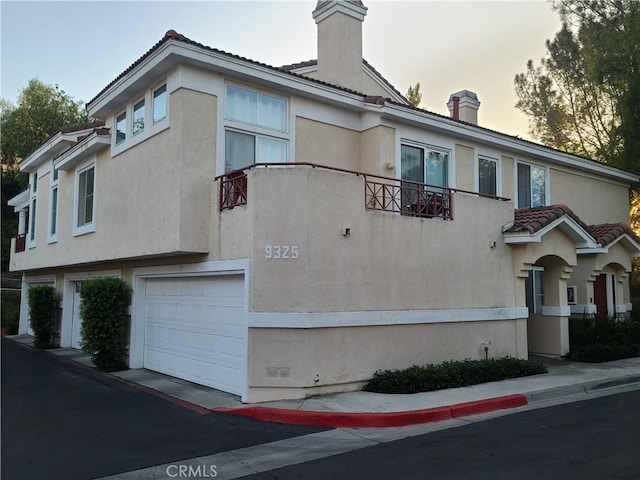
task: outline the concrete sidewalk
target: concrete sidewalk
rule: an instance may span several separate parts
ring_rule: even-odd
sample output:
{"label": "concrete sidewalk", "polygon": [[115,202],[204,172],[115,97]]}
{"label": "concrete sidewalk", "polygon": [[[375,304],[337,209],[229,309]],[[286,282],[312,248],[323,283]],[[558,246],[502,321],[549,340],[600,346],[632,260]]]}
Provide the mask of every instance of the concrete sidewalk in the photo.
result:
{"label": "concrete sidewalk", "polygon": [[[257,404],[243,404],[237,396],[143,369],[135,369],[115,373],[111,375],[129,383],[174,400],[201,413],[214,411],[248,416],[259,420],[289,423],[338,427],[385,427],[418,424],[515,407],[578,393],[597,391],[622,385],[638,384],[640,389],[640,357],[597,364],[582,363],[540,358],[550,373],[459,388],[414,394],[382,394],[360,391],[320,396],[299,400],[276,401]],[[89,356],[75,349],[54,349],[48,353],[88,366],[92,366]],[[32,337],[24,335],[9,338],[26,345],[32,345]]]}

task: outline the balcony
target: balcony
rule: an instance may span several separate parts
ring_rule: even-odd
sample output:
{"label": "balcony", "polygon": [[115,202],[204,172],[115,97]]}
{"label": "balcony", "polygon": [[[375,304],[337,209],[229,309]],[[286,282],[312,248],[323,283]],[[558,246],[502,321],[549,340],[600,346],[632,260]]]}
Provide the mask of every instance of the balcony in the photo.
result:
{"label": "balcony", "polygon": [[16,237],[15,238],[15,247],[14,252],[17,253],[24,252],[26,248],[26,234],[21,234]]}
{"label": "balcony", "polygon": [[481,194],[464,190],[387,177],[308,163],[260,163],[216,177],[220,183],[219,194],[219,210],[222,211],[248,204],[248,189],[247,172],[253,168],[284,167],[305,167],[351,174],[364,179],[364,205],[367,210],[381,211],[422,218],[439,218],[445,220],[453,220],[453,197],[455,193],[459,193],[505,201],[509,199]]}

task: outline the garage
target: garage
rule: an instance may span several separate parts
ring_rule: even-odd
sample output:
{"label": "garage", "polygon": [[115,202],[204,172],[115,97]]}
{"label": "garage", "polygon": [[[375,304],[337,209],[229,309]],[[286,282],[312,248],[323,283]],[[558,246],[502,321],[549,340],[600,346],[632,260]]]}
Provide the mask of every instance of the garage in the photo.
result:
{"label": "garage", "polygon": [[212,276],[173,278],[155,278],[146,280],[144,342],[144,356],[143,363],[145,368],[238,395],[243,395],[246,386],[248,328],[246,324],[244,278],[241,274]]}

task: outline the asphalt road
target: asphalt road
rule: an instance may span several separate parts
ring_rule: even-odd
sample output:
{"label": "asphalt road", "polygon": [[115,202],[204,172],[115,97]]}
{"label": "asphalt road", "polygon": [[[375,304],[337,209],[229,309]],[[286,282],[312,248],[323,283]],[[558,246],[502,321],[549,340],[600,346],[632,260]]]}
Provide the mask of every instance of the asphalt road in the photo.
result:
{"label": "asphalt road", "polygon": [[294,426],[258,422],[247,418],[216,413],[200,414],[156,396],[111,377],[44,352],[33,350],[3,338],[1,345],[1,474],[3,480],[57,479],[84,480],[205,455],[251,446],[326,430],[325,428]]}
{"label": "asphalt road", "polygon": [[394,479],[413,480],[575,480],[640,480],[640,390],[515,414],[374,446],[245,477],[248,480],[315,480]]}

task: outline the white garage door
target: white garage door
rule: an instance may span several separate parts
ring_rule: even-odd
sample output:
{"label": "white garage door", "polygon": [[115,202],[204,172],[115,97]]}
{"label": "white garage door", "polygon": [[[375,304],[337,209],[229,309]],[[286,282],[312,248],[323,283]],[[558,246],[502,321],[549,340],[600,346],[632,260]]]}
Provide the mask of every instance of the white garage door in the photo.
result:
{"label": "white garage door", "polygon": [[225,276],[154,279],[146,281],[146,305],[144,367],[156,371],[242,396],[246,384],[247,342],[248,332],[244,310],[244,278],[240,275]]}

